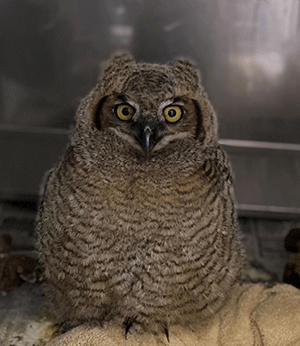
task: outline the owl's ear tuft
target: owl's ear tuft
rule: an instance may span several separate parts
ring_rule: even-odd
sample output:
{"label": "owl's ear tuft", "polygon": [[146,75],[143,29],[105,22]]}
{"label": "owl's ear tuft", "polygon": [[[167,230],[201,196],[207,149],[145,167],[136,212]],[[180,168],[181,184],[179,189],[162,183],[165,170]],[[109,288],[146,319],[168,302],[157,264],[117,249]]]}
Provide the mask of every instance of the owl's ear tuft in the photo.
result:
{"label": "owl's ear tuft", "polygon": [[202,88],[200,84],[201,83],[200,74],[195,65],[192,61],[184,58],[178,58],[177,60],[170,64],[173,72],[177,81],[181,84],[191,88],[192,91],[196,93],[202,90]]}
{"label": "owl's ear tuft", "polygon": [[198,70],[192,62],[186,59],[179,59],[170,65],[176,81],[175,86],[177,95],[184,94],[188,94],[191,99],[193,100],[197,116],[197,127],[196,136],[201,142],[206,143],[214,142],[214,146],[217,141],[217,127],[218,127],[216,115],[201,84],[200,75]]}
{"label": "owl's ear tuft", "polygon": [[[100,76],[100,81],[102,88],[102,92],[107,93],[111,92],[112,85],[121,87],[123,79],[128,75],[128,71],[134,64],[135,66],[135,61],[133,57],[128,53],[124,52],[122,53],[118,53],[114,54],[110,60],[102,64],[102,73]],[[117,89],[113,91],[118,91]]]}

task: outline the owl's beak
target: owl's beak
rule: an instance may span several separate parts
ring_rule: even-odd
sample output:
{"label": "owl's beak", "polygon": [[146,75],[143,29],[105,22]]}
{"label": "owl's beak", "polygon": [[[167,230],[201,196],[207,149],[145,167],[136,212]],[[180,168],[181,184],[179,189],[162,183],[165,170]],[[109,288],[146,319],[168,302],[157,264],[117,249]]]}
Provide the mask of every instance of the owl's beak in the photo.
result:
{"label": "owl's beak", "polygon": [[141,143],[142,147],[148,156],[153,147],[153,141],[151,137],[153,131],[152,130],[149,126],[146,126],[144,130],[144,132],[142,136],[142,140]]}
{"label": "owl's beak", "polygon": [[146,154],[149,155],[154,147],[159,141],[161,139],[164,126],[161,122],[149,114],[148,116],[141,117],[141,118],[132,124],[132,129],[135,135],[136,140],[137,140]]}
{"label": "owl's beak", "polygon": [[148,157],[154,147],[160,139],[158,135],[158,131],[157,127],[150,124],[146,124],[141,130],[138,138],[137,138],[142,148]]}

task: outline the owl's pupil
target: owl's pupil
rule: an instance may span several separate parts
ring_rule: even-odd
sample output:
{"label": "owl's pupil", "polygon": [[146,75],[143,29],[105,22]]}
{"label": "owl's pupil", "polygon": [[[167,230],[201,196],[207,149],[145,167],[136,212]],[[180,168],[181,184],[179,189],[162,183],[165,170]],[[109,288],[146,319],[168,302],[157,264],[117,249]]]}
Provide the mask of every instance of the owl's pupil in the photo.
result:
{"label": "owl's pupil", "polygon": [[130,112],[129,108],[126,107],[122,109],[122,113],[124,116],[128,116],[130,113]]}
{"label": "owl's pupil", "polygon": [[170,117],[174,117],[176,115],[176,111],[173,109],[172,109],[168,111],[168,116]]}

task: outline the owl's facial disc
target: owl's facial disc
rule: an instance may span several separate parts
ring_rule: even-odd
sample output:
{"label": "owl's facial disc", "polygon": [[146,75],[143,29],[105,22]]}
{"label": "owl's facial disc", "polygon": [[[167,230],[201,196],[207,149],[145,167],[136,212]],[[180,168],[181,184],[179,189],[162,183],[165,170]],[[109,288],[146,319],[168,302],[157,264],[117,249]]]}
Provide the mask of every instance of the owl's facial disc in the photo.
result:
{"label": "owl's facial disc", "polygon": [[156,102],[149,102],[148,99],[134,95],[119,94],[115,92],[110,95],[106,96],[100,100],[95,113],[95,125],[99,131],[105,128],[110,128],[123,140],[128,143],[134,148],[148,156],[152,155],[178,141],[191,136],[197,138],[198,134],[201,130],[202,119],[201,112],[197,112],[196,101],[193,100],[186,96],[168,97],[165,101],[163,96],[155,100],[154,96],[150,99]]}

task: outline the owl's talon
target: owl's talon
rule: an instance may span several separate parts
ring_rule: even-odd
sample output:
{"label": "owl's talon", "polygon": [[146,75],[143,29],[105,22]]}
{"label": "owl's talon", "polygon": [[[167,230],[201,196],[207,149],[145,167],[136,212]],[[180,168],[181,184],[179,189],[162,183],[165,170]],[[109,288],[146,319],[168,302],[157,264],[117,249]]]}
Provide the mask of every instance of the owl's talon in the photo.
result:
{"label": "owl's talon", "polygon": [[127,340],[127,335],[129,331],[133,324],[134,320],[135,319],[129,318],[128,318],[124,321],[123,325],[124,323],[125,329],[125,340]]}
{"label": "owl's talon", "polygon": [[164,332],[167,338],[168,342],[170,342],[169,337],[169,332],[167,327],[165,327],[164,330]]}
{"label": "owl's talon", "polygon": [[167,322],[163,322],[162,325],[164,334],[166,335],[168,342],[170,342],[169,337],[169,333],[168,326]]}

